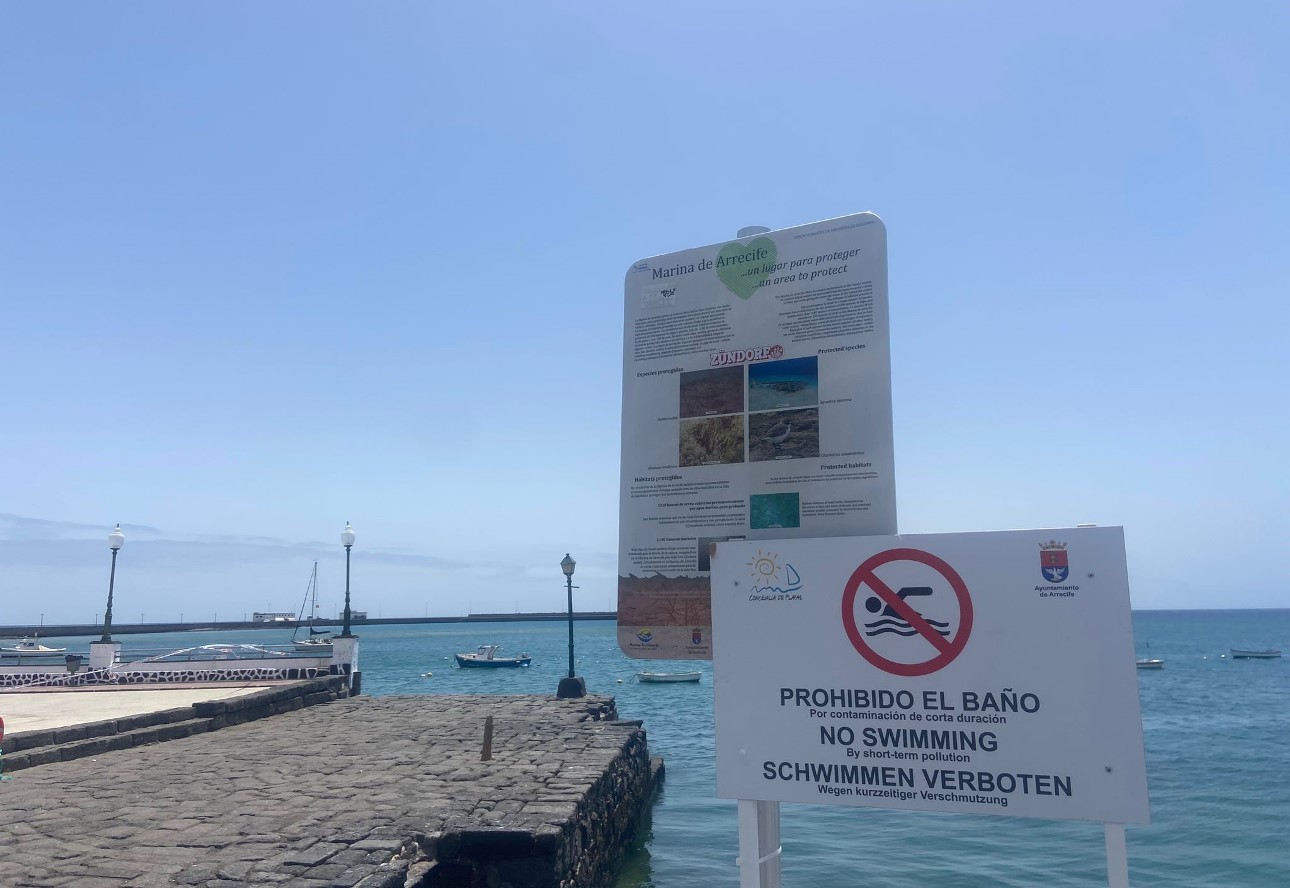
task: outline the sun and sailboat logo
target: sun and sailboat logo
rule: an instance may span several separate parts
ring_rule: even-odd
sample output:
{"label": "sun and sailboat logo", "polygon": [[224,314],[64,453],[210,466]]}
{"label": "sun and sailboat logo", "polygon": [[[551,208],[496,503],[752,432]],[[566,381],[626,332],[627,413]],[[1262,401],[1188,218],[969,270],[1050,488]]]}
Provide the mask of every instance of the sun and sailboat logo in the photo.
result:
{"label": "sun and sailboat logo", "polygon": [[1045,581],[1053,584],[1062,583],[1068,578],[1069,572],[1068,554],[1066,550],[1066,543],[1052,540],[1045,543],[1040,543],[1041,555],[1041,573]]}
{"label": "sun and sailboat logo", "polygon": [[765,553],[759,550],[756,556],[748,563],[754,580],[748,601],[782,601],[803,600],[800,591],[803,585],[797,570],[790,564],[786,563],[781,564],[776,553]]}

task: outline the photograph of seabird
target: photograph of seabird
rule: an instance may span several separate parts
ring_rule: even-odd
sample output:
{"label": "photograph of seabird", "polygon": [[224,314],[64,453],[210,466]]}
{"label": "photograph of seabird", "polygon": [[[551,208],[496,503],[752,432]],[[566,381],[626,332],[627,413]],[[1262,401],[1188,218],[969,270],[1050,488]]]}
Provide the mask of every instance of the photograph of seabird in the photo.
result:
{"label": "photograph of seabird", "polygon": [[818,457],[820,453],[819,440],[819,409],[811,408],[750,414],[748,420],[749,461],[758,461]]}

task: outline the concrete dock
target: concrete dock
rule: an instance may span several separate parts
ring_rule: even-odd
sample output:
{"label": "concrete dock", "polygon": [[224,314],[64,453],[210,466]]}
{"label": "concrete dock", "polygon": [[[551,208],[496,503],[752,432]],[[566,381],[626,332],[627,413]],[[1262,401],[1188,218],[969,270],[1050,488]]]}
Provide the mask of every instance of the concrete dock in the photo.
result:
{"label": "concrete dock", "polygon": [[[338,699],[238,724],[232,710],[255,697],[194,706],[211,719],[211,729],[161,742],[30,765],[0,784],[8,841],[0,844],[0,885],[16,888],[144,888],[148,886],[193,885],[232,888],[290,885],[305,888],[428,888],[481,885],[544,888],[608,885],[653,794],[662,766],[650,760],[640,723],[617,721],[612,698],[433,696]],[[491,752],[485,750],[485,723],[493,717]]]}
{"label": "concrete dock", "polygon": [[0,694],[0,713],[6,733],[13,734],[30,731],[39,731],[113,719],[119,719],[208,701],[227,700],[259,692],[271,684],[246,686],[207,685],[138,689],[109,686],[68,690],[13,691]]}

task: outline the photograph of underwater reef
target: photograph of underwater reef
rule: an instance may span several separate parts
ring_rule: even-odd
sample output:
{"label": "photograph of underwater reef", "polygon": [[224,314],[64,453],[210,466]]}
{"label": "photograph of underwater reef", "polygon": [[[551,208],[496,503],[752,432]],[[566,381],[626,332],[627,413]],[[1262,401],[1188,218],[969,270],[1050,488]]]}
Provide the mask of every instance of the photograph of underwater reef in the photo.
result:
{"label": "photograph of underwater reef", "polygon": [[819,457],[820,453],[819,436],[819,408],[808,408],[799,410],[776,411],[748,415],[748,461]]}
{"label": "photograph of underwater reef", "polygon": [[679,465],[683,467],[717,464],[741,463],[744,459],[744,415],[718,417],[680,421]]}
{"label": "photograph of underwater reef", "polygon": [[684,418],[736,413],[742,413],[744,409],[744,372],[742,366],[737,366],[680,373],[680,393],[679,416]]}
{"label": "photograph of underwater reef", "polygon": [[783,408],[814,406],[818,404],[818,357],[813,356],[748,365],[748,410],[753,411]]}
{"label": "photograph of underwater reef", "polygon": [[799,493],[793,493],[755,494],[750,496],[749,508],[750,528],[755,529],[784,528],[800,528],[800,512]]}

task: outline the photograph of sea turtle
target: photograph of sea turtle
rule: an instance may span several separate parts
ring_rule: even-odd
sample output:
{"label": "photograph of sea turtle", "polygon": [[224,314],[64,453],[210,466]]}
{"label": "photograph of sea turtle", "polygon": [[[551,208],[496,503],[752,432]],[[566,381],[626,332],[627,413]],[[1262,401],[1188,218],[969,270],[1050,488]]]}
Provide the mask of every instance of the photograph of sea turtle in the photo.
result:
{"label": "photograph of sea turtle", "polygon": [[752,411],[798,407],[814,406],[818,404],[818,357],[806,357],[752,364],[748,365],[748,410]]}
{"label": "photograph of sea turtle", "polygon": [[742,413],[744,409],[744,379],[742,365],[680,373],[680,395],[679,416],[685,418],[736,413]]}
{"label": "photograph of sea turtle", "polygon": [[819,436],[819,409],[811,408],[750,414],[748,418],[748,458],[750,462],[770,460],[819,457],[820,453]]}
{"label": "photograph of sea turtle", "polygon": [[793,528],[800,527],[800,510],[799,493],[790,493],[760,494],[749,495],[749,509],[750,529]]}
{"label": "photograph of sea turtle", "polygon": [[744,458],[744,430],[743,415],[735,415],[700,419],[681,420],[680,425],[678,465],[684,467],[717,464],[742,463]]}

